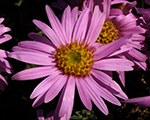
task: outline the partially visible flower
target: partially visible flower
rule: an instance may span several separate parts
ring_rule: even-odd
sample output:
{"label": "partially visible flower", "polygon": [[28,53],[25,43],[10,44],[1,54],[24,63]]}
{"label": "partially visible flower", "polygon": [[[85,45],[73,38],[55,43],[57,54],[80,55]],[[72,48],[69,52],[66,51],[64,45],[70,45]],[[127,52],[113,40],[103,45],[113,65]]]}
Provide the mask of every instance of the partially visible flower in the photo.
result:
{"label": "partially visible flower", "polygon": [[[43,109],[37,109],[36,111],[38,120],[54,120],[54,111],[50,111],[46,116],[44,116],[43,111]],[[60,118],[58,119],[60,120],[66,120],[64,116]]]}
{"label": "partially visible flower", "polygon": [[[120,50],[116,51],[115,53],[110,56],[113,57],[117,57],[127,59],[133,61],[137,67],[135,68],[142,68],[143,70],[147,70],[147,65],[145,61],[146,61],[147,57],[146,55],[140,52],[140,50],[146,49],[143,41],[145,40],[145,35],[146,29],[141,25],[143,25],[141,22],[142,18],[140,18],[136,17],[133,13],[128,11],[125,14],[123,10],[119,9],[111,9],[111,6],[112,2],[120,3],[123,2],[128,3],[127,1],[123,0],[120,1],[116,0],[113,1],[109,0],[105,0],[102,4],[103,5],[99,4],[100,9],[104,12],[106,13],[106,18],[103,27],[97,40],[101,45],[105,45],[110,43],[129,34],[133,34],[132,35],[131,39],[132,41],[120,47]],[[125,79],[124,72],[122,71],[117,71],[119,75],[119,77],[123,85],[124,87],[125,85]],[[118,55],[115,54],[117,53]]]}
{"label": "partially visible flower", "polygon": [[148,107],[150,107],[150,96],[146,96],[144,97],[140,97],[128,99],[124,101],[121,102],[133,104],[140,107],[145,107],[143,108]]}
{"label": "partially visible flower", "polygon": [[[5,72],[11,74],[12,72],[12,67],[8,61],[3,58],[7,58],[9,53],[10,52],[0,49],[0,70],[1,72]],[[0,18],[0,44],[5,42],[11,39],[12,37],[8,34],[3,34],[6,32],[10,31],[11,29],[7,27],[5,27],[2,23],[4,20],[4,18]],[[5,86],[8,85],[7,81],[5,79],[1,74],[0,77],[0,90],[4,91],[5,90]]]}
{"label": "partially visible flower", "polygon": [[[138,13],[142,15],[143,15],[143,17],[145,21],[145,27],[147,30],[147,36],[149,39],[150,35],[150,8],[146,8],[145,10],[145,8],[141,8],[135,7]],[[145,0],[146,3],[150,5],[150,0]]]}
{"label": "partially visible flower", "polygon": [[57,119],[66,115],[66,120],[70,119],[72,111],[74,101],[75,89],[76,86],[82,102],[87,109],[92,110],[92,100],[95,105],[106,115],[108,114],[108,109],[102,98],[103,98],[112,103],[119,106],[122,104],[120,102],[115,96],[125,100],[128,98],[117,83],[106,73],[109,71],[128,71],[133,70],[132,66],[135,65],[130,61],[125,59],[117,58],[110,58],[110,56],[123,45],[132,40],[128,39],[132,36],[128,35],[117,40],[111,43],[101,47],[97,48],[99,44],[95,42],[100,32],[104,22],[105,18],[105,13],[101,12],[100,11],[98,6],[95,6],[93,13],[87,8],[78,16],[79,9],[76,7],[72,9],[68,6],[64,11],[61,23],[57,18],[51,8],[46,4],[46,10],[47,14],[51,27],[42,22],[38,20],[33,20],[34,24],[42,30],[50,40],[46,38],[35,33],[30,33],[29,37],[36,41],[23,41],[18,43],[18,46],[13,47],[13,52],[9,55],[11,57],[24,62],[39,65],[39,67],[24,70],[15,74],[12,78],[14,80],[29,80],[41,78],[46,77],[33,91],[30,97],[32,99],[36,98],[33,104],[33,107],[36,107],[40,105],[44,102],[47,103],[56,97],[61,90],[62,90],[56,109],[53,116]]}

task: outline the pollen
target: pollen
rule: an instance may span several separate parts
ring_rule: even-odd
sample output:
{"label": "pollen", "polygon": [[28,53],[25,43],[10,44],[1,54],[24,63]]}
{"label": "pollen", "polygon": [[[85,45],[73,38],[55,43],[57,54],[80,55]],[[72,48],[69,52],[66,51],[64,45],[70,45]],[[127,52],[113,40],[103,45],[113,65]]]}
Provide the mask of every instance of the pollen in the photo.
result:
{"label": "pollen", "polygon": [[82,40],[82,43],[78,44],[76,39],[76,41],[73,44],[72,40],[71,43],[65,46],[66,45],[61,45],[61,48],[58,47],[56,52],[55,50],[55,55],[56,67],[58,67],[58,69],[62,71],[63,74],[72,75],[78,77],[85,77],[87,75],[91,74],[90,70],[92,65],[95,60],[93,60],[93,52],[95,52],[95,50],[91,51],[89,49],[89,44],[85,45],[84,47],[83,42]]}
{"label": "pollen", "polygon": [[118,39],[119,37],[119,31],[114,24],[113,21],[109,20],[105,21],[99,36],[97,39],[97,43],[98,42],[102,44],[105,45]]}

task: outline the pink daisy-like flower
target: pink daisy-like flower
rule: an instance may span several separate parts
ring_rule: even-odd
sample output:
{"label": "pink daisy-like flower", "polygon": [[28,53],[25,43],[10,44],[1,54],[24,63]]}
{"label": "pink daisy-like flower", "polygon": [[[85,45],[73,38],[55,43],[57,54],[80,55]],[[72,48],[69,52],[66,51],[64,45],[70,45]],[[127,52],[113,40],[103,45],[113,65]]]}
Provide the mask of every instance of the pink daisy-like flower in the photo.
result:
{"label": "pink daisy-like flower", "polygon": [[72,9],[68,6],[64,11],[61,22],[59,20],[55,15],[51,8],[46,4],[46,10],[47,14],[51,27],[42,22],[38,20],[33,20],[34,24],[42,30],[50,40],[38,34],[34,33],[30,33],[29,37],[36,41],[23,41],[18,43],[18,46],[13,47],[13,51],[9,56],[21,61],[33,64],[40,65],[39,67],[31,68],[17,73],[11,78],[14,80],[29,80],[41,78],[46,77],[33,91],[30,97],[32,99],[36,98],[33,104],[33,107],[36,107],[40,105],[44,102],[47,103],[51,101],[62,90],[56,109],[53,116],[57,119],[66,115],[66,120],[70,118],[72,111],[74,100],[75,88],[76,86],[81,100],[87,109],[92,110],[92,104],[91,100],[104,114],[108,115],[108,110],[102,98],[116,105],[121,105],[119,101],[115,96],[116,96],[125,100],[128,98],[117,83],[106,73],[109,71],[128,71],[133,70],[132,66],[135,65],[130,61],[125,59],[117,58],[109,58],[109,56],[117,50],[123,45],[130,41],[131,35],[126,36],[111,43],[101,47],[97,48],[100,44],[95,42],[100,32],[104,22],[105,18],[105,14],[100,11],[98,6],[96,6],[92,14],[88,8],[83,11],[79,16],[78,13],[78,8],[76,7]]}
{"label": "pink daisy-like flower", "polygon": [[[8,57],[8,53],[10,52],[0,49],[0,70],[1,72],[5,72],[11,74],[12,72],[12,67],[8,61],[3,58],[7,58]],[[0,44],[5,42],[11,39],[12,37],[8,34],[3,34],[6,32],[10,31],[11,29],[7,27],[5,27],[2,23],[4,20],[4,18],[0,18]],[[7,81],[5,79],[1,74],[0,77],[0,90],[4,91],[5,90],[5,86],[8,85]]]}
{"label": "pink daisy-like flower", "polygon": [[[97,42],[101,43],[101,45],[105,45],[110,43],[120,38],[132,33],[131,41],[124,45],[120,47],[120,50],[117,50],[113,55],[112,53],[111,57],[117,57],[121,58],[128,59],[134,62],[136,66],[137,66],[143,69],[144,70],[148,69],[147,68],[146,62],[147,56],[139,51],[140,50],[146,49],[144,45],[145,36],[144,35],[146,31],[146,29],[142,27],[142,23],[138,22],[143,19],[138,18],[131,13],[132,12],[126,11],[124,14],[124,10],[118,9],[111,9],[111,4],[124,2],[127,3],[129,2],[122,0],[120,2],[117,0],[112,1],[110,0],[106,0],[101,3],[98,4],[101,10],[106,13],[106,18],[103,27],[97,40]],[[124,87],[125,85],[125,79],[124,72],[122,71],[117,71],[119,75],[119,77],[123,85]],[[119,55],[116,55],[117,54]]]}

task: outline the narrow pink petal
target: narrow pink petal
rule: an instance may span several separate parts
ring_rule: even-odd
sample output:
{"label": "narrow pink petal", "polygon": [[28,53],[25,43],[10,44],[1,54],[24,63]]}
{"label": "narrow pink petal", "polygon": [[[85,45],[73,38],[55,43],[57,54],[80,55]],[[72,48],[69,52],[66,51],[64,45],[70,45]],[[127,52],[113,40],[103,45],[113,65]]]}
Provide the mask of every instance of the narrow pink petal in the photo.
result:
{"label": "narrow pink petal", "polygon": [[128,46],[128,42],[127,45],[124,45],[120,47],[120,50],[118,50],[110,55],[109,57],[110,57],[121,54],[122,53],[127,52],[132,49],[133,49],[133,47],[129,45]]}
{"label": "narrow pink petal", "polygon": [[63,43],[66,43],[67,42],[67,38],[64,30],[59,20],[55,15],[51,8],[47,5],[45,7],[46,11],[49,21],[51,24],[52,28],[55,32],[55,33],[60,41]]}
{"label": "narrow pink petal", "polygon": [[126,25],[130,23],[131,21],[132,23],[135,22],[136,24],[136,19],[134,15],[131,13],[127,14],[129,15],[123,16],[121,14],[121,18],[123,19],[121,19],[118,17],[116,18],[114,22],[117,28],[121,28]]}
{"label": "narrow pink petal", "polygon": [[91,75],[94,80],[100,85],[106,88],[110,91],[112,92],[110,93],[114,93],[118,94],[119,93],[118,86],[117,89],[115,84],[114,86],[114,83],[111,77],[103,72],[101,71],[95,70],[93,69],[91,70],[92,74],[93,75]]}
{"label": "narrow pink petal", "polygon": [[124,71],[117,71],[118,73],[118,75],[123,86],[125,87],[125,75]]}
{"label": "narrow pink petal", "polygon": [[6,60],[2,58],[0,58],[0,71],[9,73],[9,74],[13,73],[12,67],[10,63]]}
{"label": "narrow pink petal", "polygon": [[90,99],[89,94],[85,86],[83,80],[85,79],[79,79],[81,78],[77,79],[76,80],[76,84],[79,95],[82,102],[85,106],[87,109],[91,110],[92,108],[92,104]]}
{"label": "narrow pink petal", "polygon": [[0,30],[0,35],[1,35],[6,32],[10,31],[11,29],[8,27],[3,26],[3,28],[1,25]]}
{"label": "narrow pink petal", "polygon": [[72,24],[73,27],[76,22],[78,18],[78,14],[79,10],[78,12],[78,7],[74,7],[71,12]]}
{"label": "narrow pink petal", "polygon": [[59,46],[60,47],[62,43],[59,39],[55,33],[49,26],[42,22],[38,20],[35,20],[34,18],[33,22],[36,26],[40,28],[46,35],[53,43],[55,46]]}
{"label": "narrow pink petal", "polygon": [[44,52],[49,53],[50,53],[55,50],[54,48],[46,44],[40,42],[34,41],[21,41],[23,42],[19,42],[18,45],[20,47],[31,49],[35,49],[35,50]]}
{"label": "narrow pink petal", "polygon": [[0,25],[4,20],[4,18],[0,18]]}
{"label": "narrow pink petal", "polygon": [[75,80],[74,76],[70,76],[67,83],[66,82],[65,92],[63,96],[63,98],[61,106],[59,112],[59,117],[60,117],[64,116],[67,112],[69,107],[71,106],[69,105],[73,106],[74,97],[75,89]]}
{"label": "narrow pink petal", "polygon": [[33,91],[30,96],[30,99],[32,99],[36,97],[45,91],[46,91],[58,80],[61,76],[59,71],[54,71],[56,72],[53,71],[51,75],[46,78],[40,83],[39,83]]}
{"label": "narrow pink petal", "polygon": [[37,67],[24,70],[19,72],[12,76],[12,79],[15,80],[31,80],[41,78],[49,75],[53,73],[54,71],[55,73],[55,69],[54,69],[50,66],[45,66],[41,67]]}
{"label": "narrow pink petal", "polygon": [[8,57],[8,53],[10,52],[3,50],[0,49],[0,57],[5,58],[7,58]]}
{"label": "narrow pink petal", "polygon": [[91,81],[91,86],[95,87],[97,89],[95,89],[98,94],[105,99],[110,102],[116,105],[121,106],[121,104],[117,98],[109,91],[104,87],[103,87],[96,82],[91,76],[90,79],[92,82]]}
{"label": "narrow pink petal", "polygon": [[131,34],[128,35],[124,37],[121,37],[121,38],[115,41],[108,44],[97,49],[98,50],[94,53],[95,55],[94,59],[98,59],[97,60],[105,57],[111,54],[117,50],[123,45],[132,40],[128,39],[131,37]]}
{"label": "narrow pink petal", "polygon": [[149,103],[150,99],[150,96],[146,96],[144,97],[140,97],[128,99],[124,101],[121,102],[127,103],[131,103],[137,105],[135,106],[144,107],[149,107],[150,105],[150,101]]}
{"label": "narrow pink petal", "polygon": [[44,102],[47,103],[51,101],[52,99],[56,97],[59,92],[60,92],[62,88],[65,84],[67,80],[67,76],[63,75],[62,74],[61,78],[60,78],[52,85],[51,86],[47,92],[45,97]]}
{"label": "narrow pink petal", "polygon": [[37,41],[47,44],[54,48],[56,48],[56,46],[49,40],[45,37],[40,35],[37,33],[32,32],[28,34],[28,38],[29,37],[34,40]]}
{"label": "narrow pink petal", "polygon": [[32,105],[33,108],[35,108],[41,105],[44,101],[45,96],[46,92],[47,91],[44,92],[37,97],[34,101]]}
{"label": "narrow pink petal", "polygon": [[8,84],[4,77],[0,74],[0,84],[4,85],[8,85]]}
{"label": "narrow pink petal", "polygon": [[0,44],[5,42],[13,38],[8,34],[3,34],[5,35],[0,36]]}
{"label": "narrow pink petal", "polygon": [[26,62],[31,64],[42,65],[52,65],[56,64],[52,61],[55,61],[47,55],[43,54],[40,54],[37,52],[38,53],[34,52],[26,52],[22,51],[24,52],[20,51],[21,52],[17,51],[19,52],[13,52],[9,54],[9,57],[14,58],[23,62]]}
{"label": "narrow pink petal", "polygon": [[103,10],[106,14],[106,18],[108,18],[110,12],[111,4],[111,0],[104,0],[103,3]]}
{"label": "narrow pink petal", "polygon": [[90,12],[89,9],[84,9],[86,10],[83,10],[78,19],[74,29],[73,36],[73,41],[78,40],[79,42],[80,43],[85,37],[86,32],[87,28],[88,24],[87,26],[88,22],[89,18],[88,20]]}
{"label": "narrow pink petal", "polygon": [[103,26],[104,22],[106,18],[105,13],[101,13],[100,15],[100,11],[98,6],[95,6],[94,12],[92,18],[88,32],[86,37],[85,42],[86,44],[90,42],[90,45],[94,43],[95,43],[95,42],[99,35]]}
{"label": "narrow pink petal", "polygon": [[144,70],[147,71],[148,67],[147,69],[147,66],[146,62],[144,62],[134,61],[136,65],[137,65]]}
{"label": "narrow pink petal", "polygon": [[100,96],[97,92],[96,88],[93,86],[91,85],[93,84],[91,80],[86,77],[85,80],[85,84],[86,82],[87,89],[89,92],[90,97],[91,99],[98,108],[106,115],[108,115],[108,109],[106,105]]}
{"label": "narrow pink petal", "polygon": [[104,59],[96,62],[95,61],[92,67],[100,70],[113,71],[129,71],[133,70],[132,65],[133,67],[134,63],[126,59],[116,58],[112,58],[108,59]]}
{"label": "narrow pink petal", "polygon": [[66,33],[67,37],[67,43],[69,43],[71,39],[73,29],[71,17],[72,17],[71,14],[71,10],[70,6],[66,6],[68,7],[64,10],[64,12],[62,16],[62,25]]}
{"label": "narrow pink petal", "polygon": [[117,88],[115,89],[119,91],[119,93],[113,93],[114,95],[124,100],[127,100],[128,98],[128,96],[123,92],[121,88],[118,84],[118,82],[117,84],[114,80],[113,82],[114,88]]}
{"label": "narrow pink petal", "polygon": [[146,55],[142,53],[135,49],[132,49],[127,53],[135,59],[139,61],[143,61],[142,62],[146,61],[147,57]]}

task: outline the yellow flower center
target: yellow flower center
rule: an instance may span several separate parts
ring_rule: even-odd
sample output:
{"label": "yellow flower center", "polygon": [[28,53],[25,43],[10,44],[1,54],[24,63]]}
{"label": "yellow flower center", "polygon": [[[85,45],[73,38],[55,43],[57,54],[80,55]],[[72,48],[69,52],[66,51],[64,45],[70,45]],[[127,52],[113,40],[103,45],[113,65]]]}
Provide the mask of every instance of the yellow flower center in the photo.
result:
{"label": "yellow flower center", "polygon": [[93,60],[93,52],[96,50],[92,51],[89,51],[89,45],[88,43],[85,47],[83,44],[83,40],[81,44],[78,44],[76,39],[75,43],[74,44],[71,40],[71,43],[65,46],[63,45],[62,44],[61,48],[57,47],[57,51],[55,51],[55,55],[56,67],[64,73],[62,74],[72,75],[78,77],[83,77],[89,74],[91,74],[90,70],[92,65],[95,60]]}
{"label": "yellow flower center", "polygon": [[119,37],[119,31],[115,26],[111,20],[107,20],[105,21],[100,34],[98,38],[97,37],[97,42],[101,43],[101,44],[105,45],[118,39]]}

